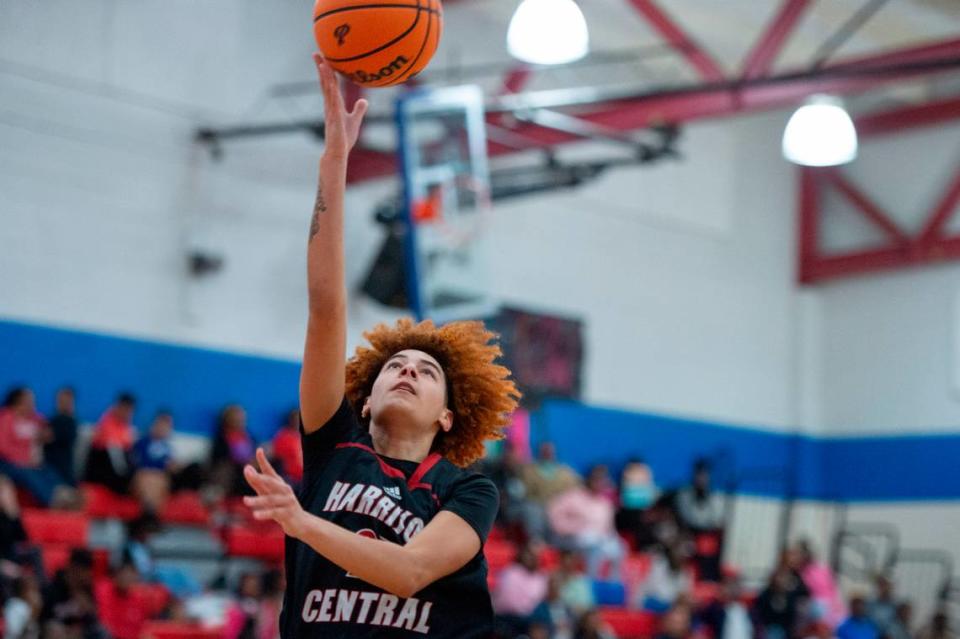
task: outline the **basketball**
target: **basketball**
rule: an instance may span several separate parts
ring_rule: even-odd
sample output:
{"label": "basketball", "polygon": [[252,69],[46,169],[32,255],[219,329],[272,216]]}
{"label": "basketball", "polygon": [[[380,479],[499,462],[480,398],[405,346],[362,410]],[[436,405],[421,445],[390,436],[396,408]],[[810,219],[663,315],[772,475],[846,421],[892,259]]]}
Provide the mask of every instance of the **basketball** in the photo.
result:
{"label": "basketball", "polygon": [[442,10],[439,0],[317,0],[314,7],[314,34],[320,51],[331,66],[357,84],[367,87],[387,87],[405,82],[425,68],[436,51],[442,31]]}

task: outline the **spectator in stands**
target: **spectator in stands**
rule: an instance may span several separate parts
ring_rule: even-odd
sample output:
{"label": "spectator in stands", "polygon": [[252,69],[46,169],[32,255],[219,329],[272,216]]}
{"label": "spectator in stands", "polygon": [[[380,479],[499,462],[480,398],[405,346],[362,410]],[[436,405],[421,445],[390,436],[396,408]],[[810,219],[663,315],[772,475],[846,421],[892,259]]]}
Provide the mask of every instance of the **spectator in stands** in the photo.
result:
{"label": "spectator in stands", "polygon": [[58,571],[44,593],[44,603],[41,618],[46,636],[58,636],[75,637],[83,639],[96,639],[107,636],[97,617],[97,611],[93,590],[93,558],[89,549],[75,548],[71,552],[67,565]]}
{"label": "spectator in stands", "polygon": [[523,479],[526,486],[526,494],[527,498],[537,503],[546,506],[550,500],[564,492],[579,485],[580,479],[576,472],[568,466],[557,461],[555,447],[551,442],[542,442],[539,447],[537,461],[524,467],[523,472]]}
{"label": "spectator in stands", "polygon": [[500,632],[506,631],[507,637],[527,632],[531,616],[535,609],[544,599],[547,593],[548,577],[540,568],[538,553],[539,547],[533,544],[526,544],[521,549],[515,562],[502,570],[499,575],[492,596],[492,603],[497,619],[496,625]]}
{"label": "spectator in stands", "polygon": [[75,393],[72,387],[64,386],[58,390],[55,397],[56,413],[49,421],[50,434],[51,438],[44,446],[44,459],[58,474],[65,484],[72,487],[76,486],[76,474],[74,462],[78,425],[75,408]]}
{"label": "spectator in stands", "polygon": [[574,639],[616,639],[616,636],[609,627],[603,620],[598,611],[596,609],[585,612],[579,617],[576,630],[574,634]]}
{"label": "spectator in stands", "polygon": [[142,627],[148,619],[149,603],[143,593],[135,587],[139,582],[138,569],[129,561],[124,561],[114,572],[112,577],[95,584],[95,597],[99,616],[105,628],[114,639],[140,639]]}
{"label": "spectator in stands", "polygon": [[911,639],[915,636],[912,629],[912,621],[913,609],[912,604],[908,601],[902,601],[896,607],[896,613],[894,619],[882,635],[886,639]]}
{"label": "spectator in stands", "polygon": [[885,635],[889,627],[895,622],[897,614],[897,604],[893,595],[894,584],[886,574],[878,574],[875,578],[875,596],[867,605],[867,615],[881,636]]}
{"label": "spectator in stands", "polygon": [[850,612],[848,617],[836,628],[836,635],[837,639],[879,639],[879,634],[877,628],[870,619],[867,613],[867,605],[865,600],[861,595],[856,595],[850,598]]}
{"label": "spectator in stands", "polygon": [[933,616],[930,623],[918,633],[918,639],[957,639],[957,634],[951,630],[948,616],[944,610],[937,610]]}
{"label": "spectator in stands", "polygon": [[69,488],[52,468],[43,462],[43,444],[49,440],[50,432],[42,416],[36,410],[33,392],[25,387],[15,387],[8,393],[0,411],[0,473],[10,478],[14,484],[27,492],[43,506],[62,508],[74,507],[78,504],[75,491]]}
{"label": "spectator in stands", "polygon": [[165,567],[156,565],[149,543],[150,538],[161,530],[160,520],[154,514],[147,512],[128,523],[127,540],[123,550],[123,559],[136,567],[140,580],[162,584],[177,597],[183,598],[200,593],[201,588],[196,579],[188,572],[173,566]]}
{"label": "spectator in stands", "polygon": [[127,494],[134,468],[132,463],[131,454],[136,435],[135,429],[132,423],[136,405],[135,396],[125,392],[119,395],[115,403],[104,413],[95,427],[88,454],[85,473],[86,481],[103,485],[118,494]]}
{"label": "spectator in stands", "polygon": [[569,550],[565,550],[560,553],[559,565],[555,573],[560,581],[560,590],[563,601],[578,615],[594,607],[596,603],[593,591],[592,580],[583,573],[583,558],[579,553]]}
{"label": "spectator in stands", "polygon": [[495,483],[500,495],[500,508],[497,516],[501,523],[515,531],[517,537],[538,543],[546,540],[548,533],[547,519],[544,504],[528,498],[527,486],[523,479],[526,466],[514,442],[507,441],[504,445],[502,455],[497,459],[488,463],[483,472]]}
{"label": "spectator in stands", "polygon": [[254,456],[255,444],[247,430],[245,410],[239,405],[232,404],[225,407],[221,412],[212,444],[210,462],[211,476],[215,485],[227,496],[241,496],[250,493],[250,489],[242,474],[243,466],[252,461]]}
{"label": "spectator in stands", "polygon": [[285,588],[285,579],[282,571],[278,569],[272,569],[265,572],[262,577],[261,584],[262,593],[260,634],[256,639],[280,639],[278,621],[281,611]]}
{"label": "spectator in stands", "polygon": [[627,553],[614,525],[614,506],[604,494],[607,487],[602,472],[590,472],[587,487],[576,486],[554,498],[548,505],[548,515],[551,527],[557,538],[557,545],[566,548],[572,548],[584,553],[587,560],[588,574],[595,579],[601,577],[601,569],[607,561],[610,565],[610,577],[620,579],[622,561]]}
{"label": "spectator in stands", "polygon": [[[244,573],[240,578],[240,583],[237,589],[237,599],[227,609],[226,624],[223,631],[223,639],[260,639],[264,621],[261,608],[263,595],[260,578],[255,573]],[[270,625],[277,625],[275,621]]]}
{"label": "spectator in stands", "polygon": [[656,635],[657,639],[687,639],[690,635],[692,623],[692,616],[690,607],[684,600],[674,605],[665,613],[660,621],[660,632]]}
{"label": "spectator in stands", "polygon": [[651,539],[647,547],[658,544],[664,546],[679,542],[683,536],[675,505],[676,492],[665,492],[659,496],[653,504],[646,512],[646,519],[651,535]]}
{"label": "spectator in stands", "polygon": [[636,549],[648,548],[654,541],[648,510],[655,502],[657,495],[657,489],[654,483],[652,471],[641,459],[635,458],[628,461],[621,474],[619,497],[619,508],[616,515],[617,529],[628,536]]}
{"label": "spectator in stands", "polygon": [[562,590],[564,585],[562,576],[558,573],[549,576],[547,593],[544,599],[534,610],[531,616],[529,634],[533,637],[538,634],[551,639],[572,639],[575,628],[576,614],[572,608],[565,602],[562,596]]}
{"label": "spectator in stands", "polygon": [[801,610],[809,596],[809,592],[804,584],[785,563],[781,563],[773,573],[767,586],[754,601],[754,616],[762,639],[790,639],[797,636]]}
{"label": "spectator in stands", "polygon": [[609,500],[615,507],[619,502],[619,498],[617,486],[611,477],[607,466],[603,464],[596,464],[590,468],[586,481],[587,485],[596,485],[595,493]]}
{"label": "spectator in stands", "polygon": [[720,496],[711,489],[711,467],[706,459],[699,459],[694,463],[692,484],[680,490],[676,497],[676,508],[681,524],[693,534],[695,545],[694,560],[697,566],[699,579],[709,581],[717,581],[721,578],[720,561],[722,553],[723,527],[723,502]]}
{"label": "spectator in stands", "polygon": [[708,605],[700,612],[699,617],[704,626],[710,631],[710,636],[714,639],[751,639],[754,635],[753,626],[748,609],[743,603],[742,598],[743,594],[741,581],[739,576],[731,573],[724,576],[719,597]]}
{"label": "spectator in stands", "polygon": [[[15,489],[13,482],[4,475],[0,475],[0,562],[18,563],[20,545],[27,540],[20,516],[20,511]],[[18,575],[19,569],[6,565],[4,570],[0,570],[0,575],[7,573]]]}
{"label": "spectator in stands", "polygon": [[687,557],[682,543],[676,542],[670,545],[659,548],[652,561],[649,573],[637,593],[638,607],[657,613],[667,612],[679,599],[692,593],[693,581],[686,565]]}
{"label": "spectator in stands", "polygon": [[842,597],[834,579],[831,569],[827,564],[818,560],[813,551],[810,543],[806,540],[799,540],[788,554],[788,559],[792,566],[800,575],[809,592],[813,608],[812,615],[816,618],[821,620],[832,628],[836,628],[846,615],[846,611]]}
{"label": "spectator in stands", "polygon": [[135,470],[132,481],[132,494],[140,500],[146,510],[156,513],[160,512],[169,497],[172,476],[177,470],[173,457],[171,438],[173,431],[173,414],[167,410],[159,410],[156,415],[148,433],[137,441],[132,450],[132,459]]}
{"label": "spectator in stands", "polygon": [[299,432],[300,414],[298,409],[293,409],[288,413],[285,421],[272,440],[272,456],[276,470],[296,489],[300,486],[303,476],[303,461],[301,441]]}
{"label": "spectator in stands", "polygon": [[13,597],[9,598],[3,608],[4,634],[5,639],[40,639],[40,614],[42,607],[42,598],[37,580],[32,574],[24,574],[17,578],[14,584],[14,590]]}

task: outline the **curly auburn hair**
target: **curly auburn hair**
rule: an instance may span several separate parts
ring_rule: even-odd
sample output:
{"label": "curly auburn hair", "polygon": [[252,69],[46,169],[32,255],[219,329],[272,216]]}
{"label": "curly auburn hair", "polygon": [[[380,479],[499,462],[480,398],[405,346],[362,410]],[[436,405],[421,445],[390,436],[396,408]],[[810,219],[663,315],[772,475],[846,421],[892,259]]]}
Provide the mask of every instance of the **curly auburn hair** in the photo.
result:
{"label": "curly auburn hair", "polygon": [[447,433],[439,432],[432,448],[458,467],[466,467],[484,455],[484,440],[504,438],[502,431],[521,396],[513,381],[509,379],[510,371],[495,361],[503,353],[495,341],[496,335],[486,329],[481,321],[463,321],[450,323],[438,328],[429,320],[415,324],[411,319],[400,319],[393,328],[381,323],[364,334],[371,347],[360,346],[346,365],[346,395],[356,414],[361,416],[363,404],[372,391],[373,384],[387,360],[398,352],[408,349],[420,350],[433,356],[442,367],[447,381],[447,403],[454,416],[453,428]]}

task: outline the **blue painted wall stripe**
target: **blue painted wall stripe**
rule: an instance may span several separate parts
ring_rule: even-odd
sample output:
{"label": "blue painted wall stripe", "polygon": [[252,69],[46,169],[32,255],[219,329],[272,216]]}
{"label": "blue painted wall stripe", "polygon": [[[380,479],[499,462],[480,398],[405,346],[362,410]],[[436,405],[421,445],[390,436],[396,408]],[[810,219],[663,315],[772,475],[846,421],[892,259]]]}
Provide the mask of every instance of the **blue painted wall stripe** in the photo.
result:
{"label": "blue painted wall stripe", "polygon": [[273,435],[286,410],[297,406],[299,363],[197,348],[122,338],[92,333],[51,328],[0,320],[0,388],[5,392],[13,384],[27,384],[37,393],[38,406],[46,415],[52,410],[54,392],[60,385],[69,384],[77,389],[79,417],[86,421],[96,421],[120,390],[128,390],[139,397],[135,423],[142,429],[146,428],[158,408],[166,407],[173,410],[177,431],[206,435],[212,432],[220,408],[227,403],[238,402],[247,409],[249,431],[260,440]]}
{"label": "blue painted wall stripe", "polygon": [[[534,417],[534,440],[553,439],[562,458],[584,472],[592,463],[605,462],[616,470],[631,456],[642,456],[650,463],[660,486],[671,487],[686,482],[693,459],[704,455],[714,460],[719,483],[740,475],[739,491],[760,496],[859,501],[960,499],[960,434],[948,435],[842,438],[816,438],[739,426],[556,402],[547,402]],[[260,440],[271,437],[287,409],[296,406],[299,370],[297,362],[75,331],[0,320],[0,390],[21,382],[35,389],[41,411],[50,413],[55,389],[65,383],[78,389],[78,408],[82,420],[95,421],[120,390],[129,390],[142,398],[135,419],[144,428],[160,406],[172,409],[180,432],[210,434],[220,407],[229,402],[239,402],[248,410],[250,430]]]}

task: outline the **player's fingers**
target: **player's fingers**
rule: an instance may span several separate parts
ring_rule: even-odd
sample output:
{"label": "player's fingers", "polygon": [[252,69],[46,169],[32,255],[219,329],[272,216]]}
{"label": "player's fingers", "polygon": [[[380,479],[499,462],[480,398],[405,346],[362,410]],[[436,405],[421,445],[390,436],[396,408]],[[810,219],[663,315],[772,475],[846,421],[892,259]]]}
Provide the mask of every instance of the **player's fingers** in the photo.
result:
{"label": "player's fingers", "polygon": [[283,479],[258,472],[251,467],[250,471],[245,470],[244,472],[248,482],[256,491],[260,495],[274,494],[278,495],[293,496],[293,491]]}
{"label": "player's fingers", "polygon": [[361,119],[368,109],[369,103],[366,99],[361,98],[356,101],[350,114],[350,118]]}
{"label": "player's fingers", "polygon": [[285,514],[285,509],[281,508],[270,508],[266,509],[253,511],[253,518],[260,521],[271,520],[277,520]]}
{"label": "player's fingers", "polygon": [[314,59],[317,67],[324,103],[324,110],[331,115],[336,114],[337,94],[339,93],[334,72],[319,54],[314,54]]}
{"label": "player's fingers", "polygon": [[256,454],[257,460],[260,468],[267,476],[280,479],[280,476],[269,462],[262,447],[258,447]]}
{"label": "player's fingers", "polygon": [[286,504],[286,497],[279,495],[268,494],[255,497],[251,496],[245,496],[243,499],[245,505],[252,509],[260,509],[276,507]]}
{"label": "player's fingers", "polygon": [[264,476],[258,472],[251,465],[246,465],[243,470],[244,476],[248,483],[255,489],[258,494],[263,494],[266,492],[273,492],[268,484],[264,480]]}

